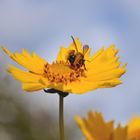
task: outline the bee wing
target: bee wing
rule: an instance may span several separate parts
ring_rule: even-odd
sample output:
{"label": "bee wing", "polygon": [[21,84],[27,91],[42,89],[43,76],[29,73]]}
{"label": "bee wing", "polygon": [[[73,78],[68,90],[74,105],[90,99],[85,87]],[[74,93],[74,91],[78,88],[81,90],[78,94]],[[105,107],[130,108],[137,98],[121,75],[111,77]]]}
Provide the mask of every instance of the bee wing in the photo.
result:
{"label": "bee wing", "polygon": [[84,45],[83,48],[83,55],[85,55],[89,49],[89,46],[88,45]]}

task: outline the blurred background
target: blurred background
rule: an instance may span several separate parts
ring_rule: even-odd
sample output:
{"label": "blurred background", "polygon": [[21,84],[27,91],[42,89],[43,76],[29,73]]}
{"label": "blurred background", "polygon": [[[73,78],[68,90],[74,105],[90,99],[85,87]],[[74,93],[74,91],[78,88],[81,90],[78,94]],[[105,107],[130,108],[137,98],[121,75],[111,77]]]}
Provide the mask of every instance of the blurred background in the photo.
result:
{"label": "blurred background", "polygon": [[[82,0],[84,1],[76,0],[66,1],[44,0],[0,0],[0,44],[7,46],[8,49],[14,52],[19,51],[23,48],[27,49],[31,52],[35,51],[40,56],[51,62],[55,59],[61,45],[67,47],[72,41],[70,36],[79,37],[83,44],[88,44],[92,49],[92,54],[103,46],[108,47],[109,45],[114,43],[120,51],[121,61],[128,63],[127,72],[122,78],[123,84],[111,89],[99,89],[83,95],[76,95],[70,94],[65,100],[65,117],[66,139],[69,140],[83,140],[83,137],[74,120],[74,116],[77,115],[86,116],[87,112],[91,110],[102,112],[102,113],[106,120],[114,119],[116,120],[116,124],[120,122],[124,125],[133,115],[140,115],[140,91],[139,80],[140,62],[139,64],[140,56],[139,54],[140,48],[140,0]],[[39,92],[29,93],[22,91],[20,83],[12,78],[10,74],[6,72],[9,64],[17,65],[11,60],[0,50],[0,140],[58,140],[58,96],[46,94],[42,91]]]}

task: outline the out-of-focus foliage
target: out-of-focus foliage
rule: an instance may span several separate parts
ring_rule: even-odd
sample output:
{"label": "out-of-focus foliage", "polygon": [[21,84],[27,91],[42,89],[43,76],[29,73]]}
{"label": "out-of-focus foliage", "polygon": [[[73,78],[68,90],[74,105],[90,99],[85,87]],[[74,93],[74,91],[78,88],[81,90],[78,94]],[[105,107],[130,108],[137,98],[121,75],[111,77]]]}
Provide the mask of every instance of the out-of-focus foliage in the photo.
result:
{"label": "out-of-focus foliage", "polygon": [[[0,76],[0,140],[58,140],[59,137],[58,116],[54,116],[54,113],[50,112],[47,110],[39,110],[35,112],[32,111],[30,105],[28,102],[22,95],[27,93],[21,93],[21,92],[17,87],[10,79],[9,75],[6,73],[8,75],[3,74],[3,64],[1,62],[0,67],[1,65],[0,70],[1,71]],[[71,127],[66,127],[66,136],[67,140],[72,140],[73,134]],[[31,95],[34,96],[34,94]]]}

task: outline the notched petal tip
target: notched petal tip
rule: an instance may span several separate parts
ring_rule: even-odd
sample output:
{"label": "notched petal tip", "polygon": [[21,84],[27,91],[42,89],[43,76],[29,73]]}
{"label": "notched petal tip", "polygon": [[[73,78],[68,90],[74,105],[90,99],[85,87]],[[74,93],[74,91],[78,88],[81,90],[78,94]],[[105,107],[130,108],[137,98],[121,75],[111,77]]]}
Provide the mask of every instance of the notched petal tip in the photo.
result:
{"label": "notched petal tip", "polygon": [[2,46],[1,45],[2,50],[9,56],[13,55],[11,53],[6,47]]}
{"label": "notched petal tip", "polygon": [[105,88],[114,87],[120,84],[122,84],[122,82],[119,78],[125,73],[127,69],[126,68],[127,64],[121,65],[121,62],[118,61],[120,57],[115,55],[119,52],[118,51],[115,47],[115,45],[111,45],[106,49],[101,49],[96,53],[95,54],[92,58],[94,58],[92,62],[90,63],[88,63],[87,68],[88,69],[87,74],[87,80],[92,81],[93,81],[94,85],[96,83],[98,86],[98,88]]}
{"label": "notched petal tip", "polygon": [[14,52],[16,53],[11,53],[7,48],[3,47],[2,46],[3,51],[12,59],[20,65],[27,69],[28,70],[38,74],[42,74],[44,71],[44,67],[47,62],[47,61],[40,57],[34,53],[33,52],[31,56],[28,51],[24,49],[23,48],[21,53]]}
{"label": "notched petal tip", "polygon": [[82,120],[80,116],[77,115],[75,116],[74,117],[75,120],[79,125],[82,124]]}
{"label": "notched petal tip", "polygon": [[19,69],[14,66],[10,64],[8,66],[7,72],[12,73],[13,71]]}

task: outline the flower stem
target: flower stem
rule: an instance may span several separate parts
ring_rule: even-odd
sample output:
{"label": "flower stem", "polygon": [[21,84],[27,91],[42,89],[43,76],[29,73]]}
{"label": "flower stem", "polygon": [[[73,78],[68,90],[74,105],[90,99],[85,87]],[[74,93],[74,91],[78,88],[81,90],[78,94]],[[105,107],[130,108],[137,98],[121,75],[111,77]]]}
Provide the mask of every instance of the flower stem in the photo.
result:
{"label": "flower stem", "polygon": [[60,93],[59,96],[59,120],[60,134],[60,140],[65,140],[64,135],[64,108],[63,110],[64,106],[64,98]]}
{"label": "flower stem", "polygon": [[67,92],[63,92],[52,88],[50,89],[46,89],[48,90],[44,89],[44,92],[53,94],[58,93],[59,97],[59,120],[60,134],[60,140],[65,140],[64,133],[64,108],[63,110],[64,106],[64,97],[68,96],[70,94]]}

